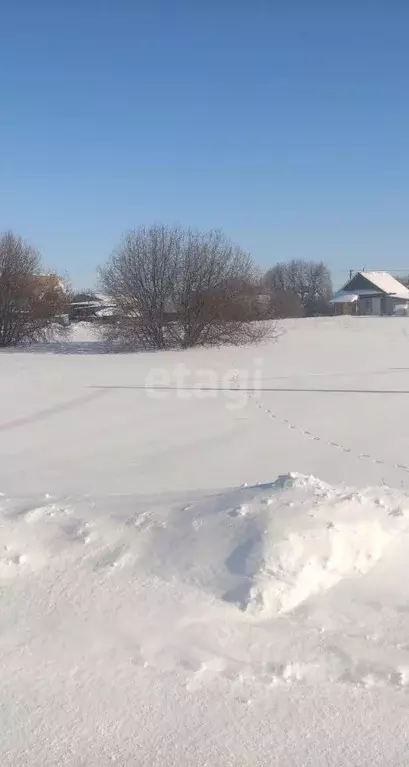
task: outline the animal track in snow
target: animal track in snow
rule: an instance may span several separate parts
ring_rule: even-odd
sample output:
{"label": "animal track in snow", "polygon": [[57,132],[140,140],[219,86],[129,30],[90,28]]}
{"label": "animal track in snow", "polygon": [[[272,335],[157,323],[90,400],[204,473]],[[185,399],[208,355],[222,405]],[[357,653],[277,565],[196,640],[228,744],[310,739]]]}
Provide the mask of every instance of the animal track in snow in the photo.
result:
{"label": "animal track in snow", "polygon": [[65,509],[61,508],[54,504],[46,506],[41,506],[33,508],[27,511],[23,514],[25,521],[29,523],[33,523],[45,518],[49,518],[54,517],[59,514],[65,514],[67,513]]}
{"label": "animal track in snow", "polygon": [[103,570],[111,571],[115,569],[121,569],[133,563],[134,562],[134,558],[130,551],[120,546],[114,548],[110,548],[104,552],[97,559],[94,564],[94,568],[96,571]]}
{"label": "animal track in snow", "polygon": [[11,520],[23,520],[30,525],[43,519],[48,519],[63,515],[69,515],[70,510],[63,506],[53,503],[46,503],[44,504],[35,505],[29,504],[30,505],[23,504],[7,512],[6,517]]}
{"label": "animal track in snow", "polygon": [[5,545],[0,553],[0,578],[11,578],[17,575],[19,571],[28,561],[28,557],[24,554],[20,553],[14,549]]}
{"label": "animal track in snow", "polygon": [[[242,683],[255,681],[263,685],[274,687],[280,685],[288,685],[303,682],[316,671],[315,665],[300,662],[278,663],[273,662],[261,664],[242,663],[238,660],[233,662],[231,658],[225,658],[216,656],[202,662],[189,678],[186,685],[190,691],[194,691],[205,685],[217,678],[223,678]],[[181,662],[180,665],[187,667],[187,664]]]}
{"label": "animal track in snow", "polygon": [[[409,667],[386,668],[378,667],[374,664],[364,663],[353,665],[349,668],[338,669],[338,673],[331,673],[330,669],[325,668],[325,656],[322,664],[294,661],[283,663],[266,663],[261,666],[230,661],[221,657],[214,657],[199,664],[196,670],[190,675],[186,685],[190,691],[194,691],[218,678],[225,678],[243,683],[247,681],[254,682],[270,687],[307,683],[318,681],[326,683],[341,684],[366,689],[374,687],[390,688],[398,691],[407,692],[409,687]],[[181,661],[179,665],[188,668],[187,664]]]}
{"label": "animal track in snow", "polygon": [[136,528],[137,530],[144,531],[152,529],[165,528],[166,524],[163,520],[157,519],[152,511],[146,511],[131,517],[127,520],[126,525]]}
{"label": "animal track in snow", "polygon": [[391,687],[397,689],[404,690],[409,684],[409,667],[387,669],[368,664],[358,664],[356,669],[347,670],[338,680],[333,680],[360,687],[368,688],[373,687]]}
{"label": "animal track in snow", "polygon": [[252,507],[245,504],[243,504],[227,512],[230,517],[244,517],[253,512]]}
{"label": "animal track in snow", "polygon": [[71,509],[57,504],[49,504],[51,505],[40,506],[24,511],[22,515],[27,523],[31,525],[43,521],[51,521],[55,523],[56,529],[61,531],[67,538],[74,542],[81,541],[84,543],[88,543],[91,537],[90,528],[90,524],[82,519],[72,515]]}

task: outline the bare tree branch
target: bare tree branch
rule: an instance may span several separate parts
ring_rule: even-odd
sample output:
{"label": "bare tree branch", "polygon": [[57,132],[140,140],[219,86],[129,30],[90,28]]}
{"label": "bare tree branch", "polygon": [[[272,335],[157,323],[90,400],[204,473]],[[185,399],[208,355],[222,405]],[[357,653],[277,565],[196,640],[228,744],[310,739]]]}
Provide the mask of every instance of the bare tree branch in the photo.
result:
{"label": "bare tree branch", "polygon": [[204,233],[161,226],[148,227],[129,233],[106,267],[100,269],[101,287],[113,300],[118,310],[118,323],[106,330],[110,341],[117,341],[126,346],[160,349],[174,347],[186,348],[199,345],[254,343],[267,333],[267,326],[251,327],[252,321],[265,319],[266,309],[258,302],[256,285],[258,276],[249,255],[233,244],[219,231]]}

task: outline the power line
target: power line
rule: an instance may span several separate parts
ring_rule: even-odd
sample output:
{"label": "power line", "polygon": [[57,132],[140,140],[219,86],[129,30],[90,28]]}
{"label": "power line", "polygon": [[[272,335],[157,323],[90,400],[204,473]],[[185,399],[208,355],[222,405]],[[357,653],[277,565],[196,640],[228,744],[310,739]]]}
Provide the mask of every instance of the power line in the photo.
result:
{"label": "power line", "polygon": [[406,268],[401,268],[397,269],[393,268],[384,269],[376,268],[371,268],[365,267],[365,269],[360,268],[358,269],[331,269],[332,274],[346,274],[355,273],[363,271],[363,272],[380,271],[387,271],[390,273],[401,273],[409,275],[409,266]]}

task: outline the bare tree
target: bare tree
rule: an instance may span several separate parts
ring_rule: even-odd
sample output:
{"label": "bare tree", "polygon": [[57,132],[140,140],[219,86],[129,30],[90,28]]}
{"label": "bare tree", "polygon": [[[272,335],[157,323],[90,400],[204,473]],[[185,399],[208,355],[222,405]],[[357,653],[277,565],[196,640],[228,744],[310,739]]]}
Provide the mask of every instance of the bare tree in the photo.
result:
{"label": "bare tree", "polygon": [[100,270],[101,287],[114,301],[118,311],[118,323],[107,330],[111,340],[119,340],[129,345],[147,348],[189,347],[198,345],[233,344],[256,342],[267,333],[267,325],[251,323],[253,319],[262,319],[262,313],[256,314],[254,296],[250,297],[255,278],[255,270],[250,257],[218,231],[204,233],[162,226],[153,226],[130,233],[106,266]]}
{"label": "bare tree", "polygon": [[172,327],[173,337],[177,345],[186,348],[199,345],[209,345],[225,343],[238,344],[252,341],[254,334],[260,335],[262,327],[257,328],[251,324],[252,320],[263,318],[261,307],[257,307],[256,294],[256,271],[249,255],[232,243],[219,230],[206,233],[187,231],[183,235],[177,279],[173,284],[172,301],[175,308],[178,320]]}
{"label": "bare tree", "polygon": [[65,312],[67,304],[67,298],[57,275],[42,274],[40,257],[37,251],[27,244],[18,236],[10,232],[0,234],[0,346],[4,347],[44,340],[50,337],[55,330],[57,317]]}
{"label": "bare tree", "polygon": [[116,325],[107,330],[110,336],[109,340],[118,341],[126,345],[160,349],[166,348],[165,325],[171,313],[173,284],[177,277],[180,250],[181,232],[177,228],[169,229],[164,226],[155,225],[149,228],[142,227],[128,234],[107,265],[100,270],[100,279],[102,290],[115,302],[118,319]]}
{"label": "bare tree", "polygon": [[277,295],[282,294],[292,294],[298,298],[305,315],[324,312],[332,295],[332,282],[328,267],[322,262],[317,262],[298,260],[279,263],[265,274],[265,284],[270,292]]}

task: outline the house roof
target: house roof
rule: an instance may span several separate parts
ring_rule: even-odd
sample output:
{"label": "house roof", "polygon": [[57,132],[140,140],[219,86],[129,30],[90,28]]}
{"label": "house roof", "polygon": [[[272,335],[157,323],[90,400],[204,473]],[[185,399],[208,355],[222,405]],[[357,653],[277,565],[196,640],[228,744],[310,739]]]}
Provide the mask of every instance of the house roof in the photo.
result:
{"label": "house roof", "polygon": [[[404,299],[409,301],[409,290],[390,274],[383,271],[362,271],[357,273],[375,286],[380,291],[391,296]],[[347,291],[347,287],[353,278],[347,282],[342,289],[342,291]],[[365,292],[361,290],[357,290],[353,292],[361,295]],[[367,293],[370,291],[365,291]]]}
{"label": "house roof", "polygon": [[331,299],[329,303],[333,304],[334,303],[353,303],[357,301],[360,296],[356,293],[351,293],[340,291]]}

